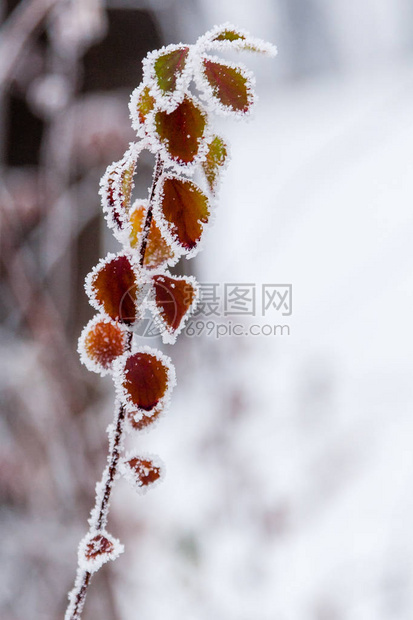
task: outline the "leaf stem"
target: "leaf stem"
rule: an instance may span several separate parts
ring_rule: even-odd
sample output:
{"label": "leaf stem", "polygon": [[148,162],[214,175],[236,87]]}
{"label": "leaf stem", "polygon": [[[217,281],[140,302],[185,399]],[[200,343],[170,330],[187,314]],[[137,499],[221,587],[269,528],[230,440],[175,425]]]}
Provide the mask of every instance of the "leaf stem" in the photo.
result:
{"label": "leaf stem", "polygon": [[163,170],[163,163],[161,158],[158,153],[157,156],[152,185],[150,192],[148,205],[145,222],[143,229],[141,243],[139,251],[140,257],[140,266],[143,267],[146,249],[147,248],[148,238],[153,216],[153,202],[157,185],[162,174]]}

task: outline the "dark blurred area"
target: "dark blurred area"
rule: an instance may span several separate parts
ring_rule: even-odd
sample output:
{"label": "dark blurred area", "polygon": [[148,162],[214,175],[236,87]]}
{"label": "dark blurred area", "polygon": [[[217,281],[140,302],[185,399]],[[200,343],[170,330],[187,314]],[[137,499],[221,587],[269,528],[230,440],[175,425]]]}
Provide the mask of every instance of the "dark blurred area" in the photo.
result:
{"label": "dark blurred area", "polygon": [[[1,240],[1,289],[0,300],[2,361],[1,366],[1,441],[0,474],[2,548],[0,553],[3,577],[0,591],[0,617],[6,620],[63,617],[67,593],[74,576],[74,552],[90,511],[95,482],[100,476],[107,444],[99,408],[104,406],[98,380],[81,371],[75,344],[82,326],[91,315],[83,287],[84,276],[102,254],[102,221],[97,192],[99,179],[109,162],[119,159],[133,136],[128,117],[127,98],[141,78],[141,60],[149,50],[162,46],[163,34],[155,12],[147,8],[107,8],[97,1],[80,2],[2,2],[1,77],[1,185],[0,196]],[[96,581],[86,618],[120,618],[114,600],[112,576],[109,571]]]}

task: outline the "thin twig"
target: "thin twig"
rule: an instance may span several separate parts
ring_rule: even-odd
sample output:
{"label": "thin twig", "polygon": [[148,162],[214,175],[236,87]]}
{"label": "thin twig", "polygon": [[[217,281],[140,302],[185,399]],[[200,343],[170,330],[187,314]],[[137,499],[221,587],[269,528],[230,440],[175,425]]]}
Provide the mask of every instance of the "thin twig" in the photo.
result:
{"label": "thin twig", "polygon": [[[95,507],[92,513],[91,528],[99,531],[105,528],[107,522],[110,499],[121,453],[125,418],[125,406],[120,405],[116,416],[115,431],[112,441],[112,448],[109,459],[109,464],[103,472],[100,488],[104,488],[103,494],[97,493]],[[80,620],[92,576],[90,572],[81,570],[78,566],[75,586],[70,595],[70,602],[66,613],[65,620]],[[156,163],[146,216],[139,253],[140,253],[140,265],[143,266],[147,246],[148,236],[152,220],[153,202],[157,186],[163,171],[163,162],[158,154]],[[129,331],[126,350],[131,351],[133,334]],[[95,523],[93,523],[96,514],[98,515]]]}
{"label": "thin twig", "polygon": [[152,221],[153,213],[153,202],[156,189],[159,180],[162,174],[163,170],[163,163],[161,158],[158,154],[155,168],[152,186],[150,191],[148,207],[146,215],[145,223],[143,228],[142,237],[139,253],[140,253],[140,265],[143,266],[148,239],[148,237]]}

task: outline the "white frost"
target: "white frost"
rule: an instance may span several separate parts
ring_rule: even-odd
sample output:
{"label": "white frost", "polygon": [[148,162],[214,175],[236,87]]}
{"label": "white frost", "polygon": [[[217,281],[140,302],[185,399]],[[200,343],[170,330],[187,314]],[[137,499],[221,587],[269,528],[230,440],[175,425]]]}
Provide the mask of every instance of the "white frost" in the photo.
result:
{"label": "white frost", "polygon": [[[79,543],[78,552],[78,563],[81,570],[93,573],[97,571],[105,563],[111,560],[115,560],[120,554],[124,552],[124,547],[119,540],[113,537],[105,530],[91,530],[86,535]],[[101,549],[100,536],[107,540],[110,546],[110,550],[99,552],[100,547]],[[89,553],[96,554],[95,557],[86,557]]]}
{"label": "white frost", "polygon": [[[146,494],[149,489],[152,489],[159,485],[163,480],[165,476],[165,465],[159,456],[149,453],[141,453],[129,452],[121,460],[119,464],[119,471],[127,481],[135,490],[138,494],[142,495]],[[129,465],[128,461],[135,458],[150,461],[152,465],[160,470],[160,475],[158,479],[150,484],[144,485],[134,470]]]}

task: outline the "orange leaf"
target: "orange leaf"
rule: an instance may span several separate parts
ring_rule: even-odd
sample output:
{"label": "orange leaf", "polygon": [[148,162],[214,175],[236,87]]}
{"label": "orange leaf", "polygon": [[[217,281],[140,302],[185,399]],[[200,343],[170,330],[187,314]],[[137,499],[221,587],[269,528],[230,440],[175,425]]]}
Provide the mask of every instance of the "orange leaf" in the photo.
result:
{"label": "orange leaf", "polygon": [[103,374],[111,372],[113,363],[115,359],[124,353],[125,349],[126,333],[119,323],[117,323],[103,316],[98,315],[87,324],[82,333],[79,339],[79,345],[78,349],[81,357],[81,361],[86,365],[89,370]]}
{"label": "orange leaf", "polygon": [[[171,248],[163,237],[154,217],[153,216],[149,232],[145,252],[144,267],[151,269],[158,267],[166,263],[171,264],[175,262],[175,254]],[[147,205],[147,201],[136,201],[133,206],[130,212],[130,222],[131,226],[130,241],[131,248],[138,249],[140,244],[142,232],[146,215]]]}

